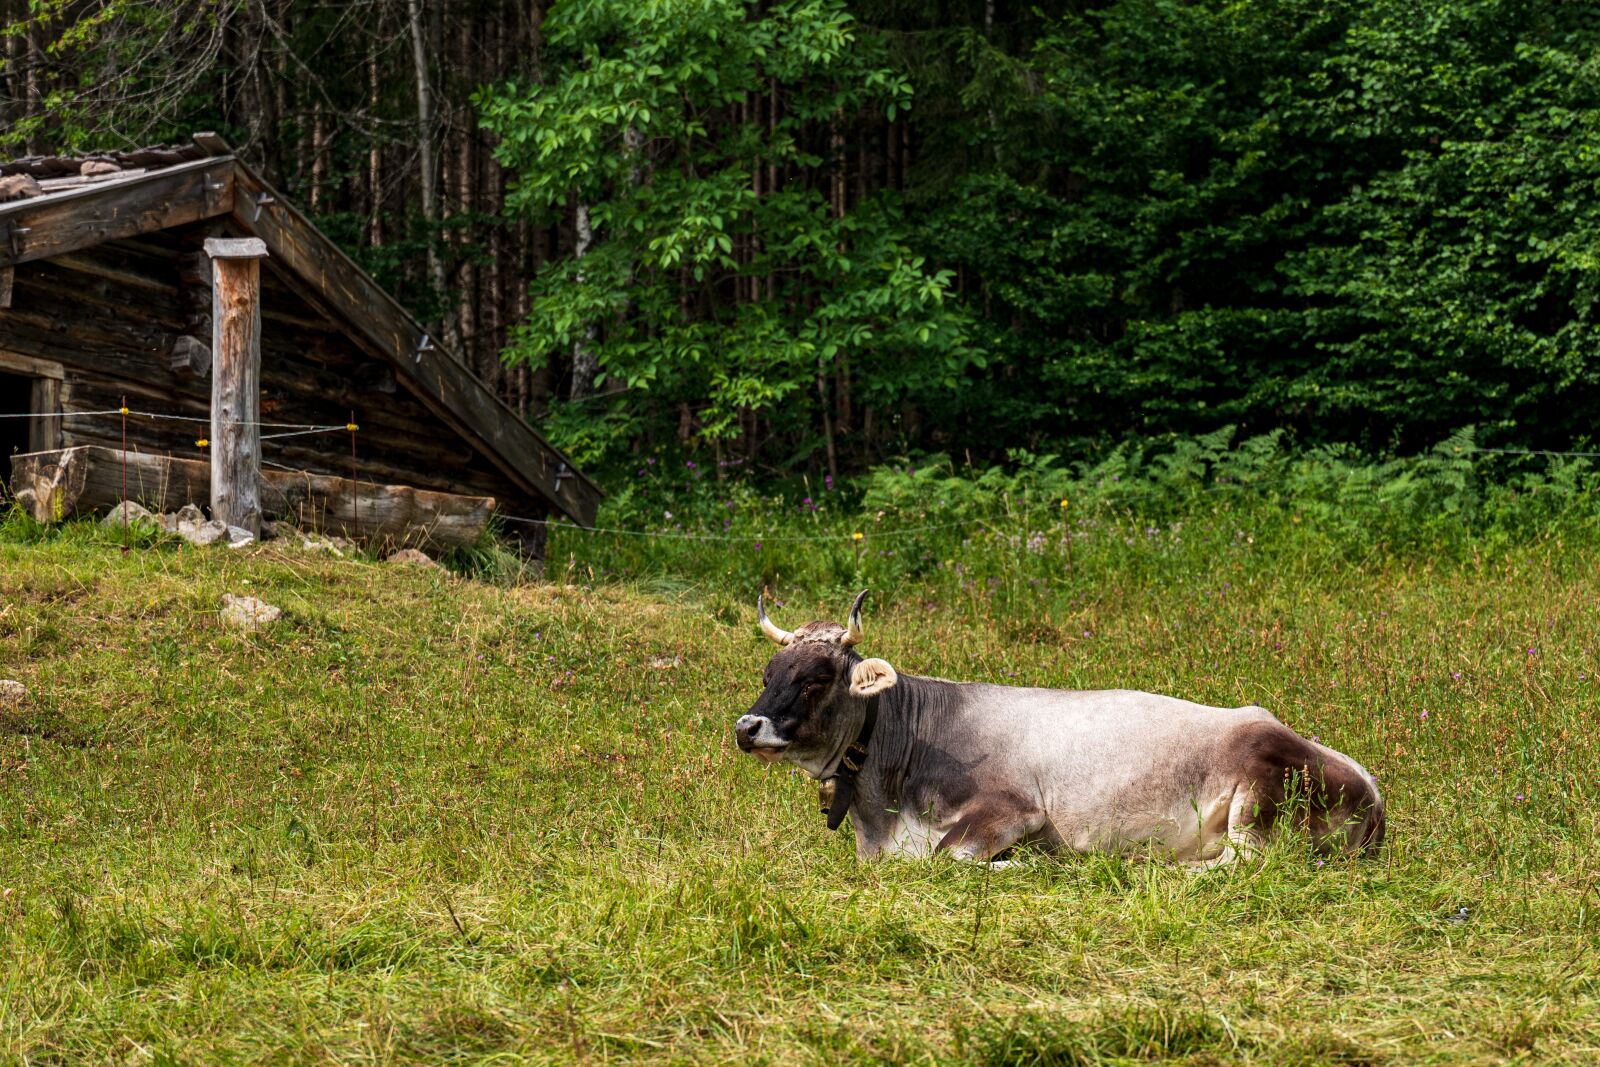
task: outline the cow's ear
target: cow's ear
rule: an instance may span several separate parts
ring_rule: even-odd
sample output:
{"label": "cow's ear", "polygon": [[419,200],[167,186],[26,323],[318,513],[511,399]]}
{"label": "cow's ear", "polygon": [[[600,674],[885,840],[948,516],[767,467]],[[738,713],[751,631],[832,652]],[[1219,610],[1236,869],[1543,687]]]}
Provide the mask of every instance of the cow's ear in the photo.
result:
{"label": "cow's ear", "polygon": [[866,697],[876,695],[893,687],[898,682],[898,676],[895,670],[887,661],[877,658],[863,659],[853,669],[851,679],[851,690],[854,695]]}

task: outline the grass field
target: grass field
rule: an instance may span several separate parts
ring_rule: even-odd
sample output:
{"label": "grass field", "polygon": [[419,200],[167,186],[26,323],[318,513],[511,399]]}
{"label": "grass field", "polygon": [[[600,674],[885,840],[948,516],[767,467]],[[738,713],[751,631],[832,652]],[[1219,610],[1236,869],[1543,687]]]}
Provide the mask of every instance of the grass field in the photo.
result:
{"label": "grass field", "polygon": [[[857,865],[848,832],[826,833],[809,782],[738,755],[729,728],[754,698],[770,647],[755,633],[752,590],[482,584],[419,570],[274,550],[117,549],[86,527],[38,544],[0,543],[0,674],[29,686],[27,703],[0,716],[0,1063],[671,1062],[1069,1064],[1169,1060],[1195,1064],[1595,1063],[1600,1056],[1600,679],[1600,578],[1592,552],[1554,537],[1452,560],[1380,557],[1334,564],[1239,543],[1156,568],[1076,573],[1077,593],[1036,610],[983,610],[982,588],[959,600],[910,586],[880,590],[868,609],[866,649],[908,672],[1043,685],[1142,688],[1224,705],[1259,702],[1377,773],[1389,801],[1389,845],[1378,859],[1319,863],[1289,844],[1251,865],[1196,877],[1165,865],[1110,858],[1036,859],[1002,872],[941,862]],[[286,609],[283,622],[252,638],[221,630],[215,612],[223,592],[255,593]],[[842,591],[784,605],[780,624],[843,614]]]}

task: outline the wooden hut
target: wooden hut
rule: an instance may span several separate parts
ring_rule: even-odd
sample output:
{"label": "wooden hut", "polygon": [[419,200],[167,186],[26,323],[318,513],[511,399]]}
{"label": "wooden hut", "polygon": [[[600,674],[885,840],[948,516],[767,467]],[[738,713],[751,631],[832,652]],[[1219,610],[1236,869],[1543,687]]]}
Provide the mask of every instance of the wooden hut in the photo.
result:
{"label": "wooden hut", "polygon": [[[305,520],[309,493],[294,496],[281,483],[289,475],[323,486],[311,503],[332,512],[347,493],[358,533],[362,505],[373,523],[385,496],[410,491],[428,499],[417,514],[429,516],[458,496],[510,520],[543,520],[553,515],[591,524],[601,492],[336,246],[212,134],[198,134],[192,145],[64,159],[32,158],[0,164],[0,414],[31,414],[31,418],[0,418],[0,457],[29,452],[36,475],[42,454],[106,455],[99,448],[128,452],[145,478],[152,462],[166,463],[158,506],[185,496],[207,503],[193,473],[260,465],[262,509],[297,510]],[[255,319],[232,317],[218,282],[225,274],[229,252],[254,248]],[[229,346],[249,344],[258,331],[258,384],[228,368]],[[534,556],[542,556],[544,525],[507,520],[503,528]],[[255,456],[216,455],[223,446],[257,449]],[[328,432],[295,432],[295,428],[337,426]]]}

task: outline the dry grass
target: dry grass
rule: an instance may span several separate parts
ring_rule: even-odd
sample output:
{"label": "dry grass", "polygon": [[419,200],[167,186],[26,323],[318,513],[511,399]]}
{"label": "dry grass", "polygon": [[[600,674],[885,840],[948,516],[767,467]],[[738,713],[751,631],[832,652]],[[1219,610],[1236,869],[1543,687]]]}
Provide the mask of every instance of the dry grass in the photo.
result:
{"label": "dry grass", "polygon": [[[1598,1057],[1596,771],[1600,764],[1600,587],[1587,553],[1551,542],[1436,568],[1418,560],[1328,569],[1239,553],[1151,577],[1103,574],[1048,619],[984,614],[980,593],[960,607],[886,595],[868,617],[870,650],[913,672],[1048,685],[1145,688],[1217,703],[1258,702],[1366,763],[1390,797],[1390,846],[1380,859],[1318,866],[1298,848],[1277,848],[1259,866],[1195,877],[1162,865],[1095,857],[992,872],[945,862],[856,865],[847,832],[825,833],[808,782],[737,756],[729,734],[769,651],[730,592],[663,599],[620,588],[494,587],[415,571],[275,552],[153,549],[124,557],[89,534],[26,547],[0,542],[0,674],[28,684],[30,700],[0,717],[0,1062],[932,1062],[1066,1064],[1169,1060],[1196,1064],[1592,1062]],[[223,591],[256,593],[287,609],[284,623],[252,639],[220,631],[214,612]],[[832,603],[787,606],[784,621],[843,611]],[[1443,919],[1465,903],[1470,922]]]}

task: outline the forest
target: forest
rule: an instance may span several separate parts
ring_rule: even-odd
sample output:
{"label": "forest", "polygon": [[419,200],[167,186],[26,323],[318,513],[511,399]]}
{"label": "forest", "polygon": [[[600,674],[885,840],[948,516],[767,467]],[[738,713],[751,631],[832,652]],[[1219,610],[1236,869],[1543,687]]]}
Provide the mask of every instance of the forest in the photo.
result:
{"label": "forest", "polygon": [[1587,442],[1600,402],[1596,301],[1600,257],[1600,7],[1549,0],[1103,0],[1099,3],[638,0],[0,0],[0,151],[5,157],[187,140],[194,130],[219,131],[579,463],[630,474],[640,454],[688,457],[719,471],[832,478],[932,452],[986,465],[1025,453],[1089,457],[1120,441],[1195,438],[1223,427],[1382,458],[1415,454],[1469,426],[1482,446],[1557,448]]}

